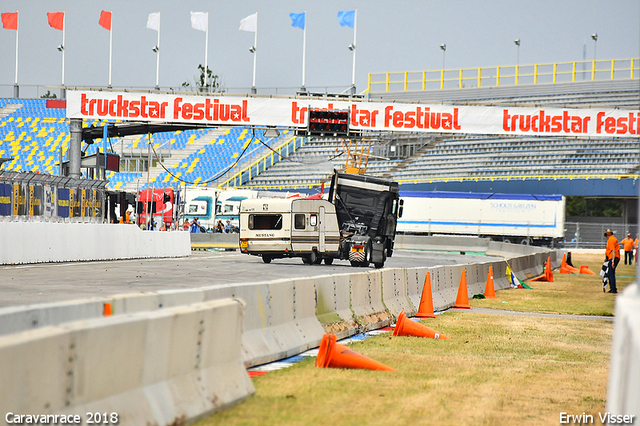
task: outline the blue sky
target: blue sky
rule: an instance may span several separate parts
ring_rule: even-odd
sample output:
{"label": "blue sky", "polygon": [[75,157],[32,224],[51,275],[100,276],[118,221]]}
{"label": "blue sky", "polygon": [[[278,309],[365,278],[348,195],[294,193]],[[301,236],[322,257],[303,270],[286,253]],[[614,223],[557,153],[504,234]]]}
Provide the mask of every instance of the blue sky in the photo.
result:
{"label": "blue sky", "polygon": [[[146,28],[147,14],[161,10],[160,87],[176,87],[195,76],[197,65],[204,62],[204,33],[190,28],[189,11],[210,11],[209,65],[230,92],[240,92],[251,86],[253,57],[248,49],[253,43],[253,33],[238,31],[239,21],[257,10],[259,14],[258,27],[257,88],[300,87],[302,70],[302,30],[292,27],[289,13],[307,11],[307,87],[343,89],[351,84],[352,54],[346,47],[353,41],[353,30],[338,25],[337,11],[358,8],[356,84],[359,91],[366,89],[367,72],[442,69],[443,55],[438,45],[446,42],[446,69],[516,64],[517,50],[513,40],[520,39],[520,64],[563,62],[583,59],[585,44],[587,60],[593,59],[594,42],[589,35],[598,33],[597,59],[620,59],[640,56],[640,3],[636,0],[603,0],[420,1],[414,0],[288,1],[133,1],[129,0],[45,1],[2,0],[0,12],[20,11],[20,52],[18,80],[20,85],[59,85],[61,78],[61,54],[55,49],[62,41],[62,33],[48,26],[46,12],[66,11],[66,59],[65,82],[71,86],[107,86],[109,33],[97,24],[101,10],[113,10],[113,87],[151,87],[155,85],[156,57],[151,49],[156,43],[157,33]],[[5,95],[14,81],[15,31],[0,29],[0,96]]]}

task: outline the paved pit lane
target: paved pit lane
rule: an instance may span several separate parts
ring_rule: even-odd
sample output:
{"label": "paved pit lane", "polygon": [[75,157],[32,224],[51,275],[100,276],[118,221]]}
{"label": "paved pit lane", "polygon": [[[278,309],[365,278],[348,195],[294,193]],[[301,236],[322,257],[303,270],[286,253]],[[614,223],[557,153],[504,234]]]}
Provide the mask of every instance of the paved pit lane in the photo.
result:
{"label": "paved pit lane", "polygon": [[[331,265],[305,265],[300,258],[273,260],[271,264],[264,264],[261,258],[235,252],[211,252],[196,252],[185,258],[151,259],[6,266],[0,267],[0,307],[71,300],[120,294],[173,289],[182,289],[238,283],[256,282],[287,278],[307,277],[330,274],[352,273],[358,271],[373,270],[373,266],[366,268],[352,268],[348,261],[337,260]],[[488,261],[489,257],[481,255],[462,255],[454,253],[441,253],[397,250],[385,263],[385,268],[404,267],[424,267],[473,263]]]}

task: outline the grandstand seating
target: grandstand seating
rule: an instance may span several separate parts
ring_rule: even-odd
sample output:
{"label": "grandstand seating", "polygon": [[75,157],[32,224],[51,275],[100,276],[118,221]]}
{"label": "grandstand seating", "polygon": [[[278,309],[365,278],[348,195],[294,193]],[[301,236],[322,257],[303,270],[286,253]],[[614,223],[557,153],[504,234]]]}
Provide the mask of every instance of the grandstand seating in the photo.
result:
{"label": "grandstand seating", "polygon": [[[66,109],[46,108],[46,99],[14,99],[0,98],[0,157],[14,158],[0,166],[4,169],[20,171],[30,171],[57,175],[61,147],[65,159],[70,139],[69,122],[65,117]],[[169,151],[179,159],[169,170],[180,179],[199,184],[219,174],[234,163],[251,141],[252,133],[245,128],[233,128],[222,131],[212,131],[208,129],[200,129],[157,133],[152,136],[152,145],[156,150]],[[123,171],[107,173],[108,189],[133,190],[146,188],[146,173]],[[118,154],[135,152],[147,154],[147,135],[123,138],[110,138],[110,145]],[[163,171],[155,174],[151,181],[151,187],[175,186],[179,180]],[[83,145],[83,150],[87,155],[94,154],[103,147],[102,139],[96,139],[93,145]],[[83,126],[103,126],[104,122],[97,120],[85,120]],[[256,130],[255,137],[262,138],[262,131]],[[180,159],[180,153],[190,153]],[[211,134],[216,137],[204,138]]]}
{"label": "grandstand seating", "polygon": [[[334,169],[343,169],[346,159],[342,142],[335,139],[310,139],[300,148],[285,159],[278,162],[266,171],[255,177],[245,185],[252,187],[278,187],[284,185],[308,186],[317,185],[329,179]],[[369,162],[366,173],[381,176],[400,161],[394,160],[383,161],[378,160]]]}
{"label": "grandstand seating", "polygon": [[400,180],[469,177],[490,178],[500,176],[539,176],[624,174],[633,172],[638,165],[637,141],[613,138],[585,139],[550,138],[541,137],[517,138],[476,136],[476,137],[445,139],[417,157],[393,174],[393,179]]}

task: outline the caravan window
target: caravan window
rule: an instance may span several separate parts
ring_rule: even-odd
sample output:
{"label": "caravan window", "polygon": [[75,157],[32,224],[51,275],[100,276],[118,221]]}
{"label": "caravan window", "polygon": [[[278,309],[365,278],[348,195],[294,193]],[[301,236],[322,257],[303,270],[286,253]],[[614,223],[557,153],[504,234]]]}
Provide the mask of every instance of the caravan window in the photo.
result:
{"label": "caravan window", "polygon": [[282,229],[282,215],[278,214],[253,214],[249,216],[249,222],[248,220],[249,229],[256,230],[277,230]]}
{"label": "caravan window", "polygon": [[305,230],[305,214],[295,214],[294,219],[294,223],[295,229]]}
{"label": "caravan window", "polygon": [[198,209],[198,206],[193,204],[190,204],[188,213],[191,214],[196,214]]}

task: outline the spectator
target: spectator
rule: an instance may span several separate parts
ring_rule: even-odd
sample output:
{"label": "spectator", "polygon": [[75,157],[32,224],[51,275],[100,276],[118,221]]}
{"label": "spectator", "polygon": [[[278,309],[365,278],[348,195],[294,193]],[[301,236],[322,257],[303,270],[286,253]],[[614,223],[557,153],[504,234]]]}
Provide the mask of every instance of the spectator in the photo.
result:
{"label": "spectator", "polygon": [[217,233],[223,233],[225,228],[221,220],[218,220],[215,231]]}
{"label": "spectator", "polygon": [[224,232],[227,233],[232,233],[233,231],[233,227],[230,222],[230,220],[227,220],[226,223],[226,227],[225,225]]}
{"label": "spectator", "polygon": [[635,263],[637,266],[638,254],[639,236],[637,233],[636,236],[634,243],[635,255]]}
{"label": "spectator", "polygon": [[625,255],[625,259],[624,264],[627,265],[632,265],[633,263],[633,255],[634,241],[631,237],[631,233],[627,233],[627,234],[626,238],[621,241],[620,244],[622,244],[624,249]]}
{"label": "spectator", "polygon": [[190,225],[191,225],[189,220],[187,218],[184,222],[183,226],[183,230],[185,231],[189,231],[190,229]]}
{"label": "spectator", "polygon": [[201,231],[199,222],[197,217],[195,217],[192,222],[191,225],[190,232],[193,233],[200,233]]}
{"label": "spectator", "polygon": [[613,235],[611,229],[607,229],[604,236],[608,238],[606,247],[605,260],[608,264],[608,279],[610,287],[609,293],[617,293],[617,290],[615,274],[615,270],[620,260],[620,248],[619,244],[617,240]]}
{"label": "spectator", "polygon": [[157,229],[157,226],[155,221],[152,217],[151,220],[149,224],[149,230],[154,231],[158,230]]}

